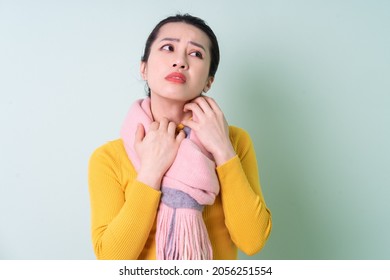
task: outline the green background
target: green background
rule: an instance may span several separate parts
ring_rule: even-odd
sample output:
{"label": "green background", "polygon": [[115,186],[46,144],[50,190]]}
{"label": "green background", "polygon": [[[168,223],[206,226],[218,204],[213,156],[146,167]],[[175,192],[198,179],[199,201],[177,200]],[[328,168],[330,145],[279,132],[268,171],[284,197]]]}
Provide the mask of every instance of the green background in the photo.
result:
{"label": "green background", "polygon": [[273,231],[267,244],[259,254],[251,257],[240,254],[240,258],[263,259],[390,259],[390,253],[390,167],[390,34],[390,1],[248,1],[47,1],[0,1],[0,123],[1,127],[0,148],[0,259],[94,259],[89,228],[89,200],[87,188],[87,162],[93,150],[108,141],[119,137],[120,126],[130,104],[145,95],[144,86],[139,74],[139,62],[147,35],[159,20],[177,12],[189,12],[206,20],[218,35],[221,51],[221,61],[214,86],[209,93],[222,107],[230,124],[242,127],[251,134],[256,149],[263,193],[273,216]]}

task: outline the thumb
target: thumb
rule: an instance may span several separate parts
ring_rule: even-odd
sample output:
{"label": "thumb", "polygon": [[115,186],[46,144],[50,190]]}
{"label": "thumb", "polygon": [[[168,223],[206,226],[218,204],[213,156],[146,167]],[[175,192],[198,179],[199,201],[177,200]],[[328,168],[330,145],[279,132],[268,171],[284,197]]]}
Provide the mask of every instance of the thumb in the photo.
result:
{"label": "thumb", "polygon": [[180,142],[185,139],[186,135],[184,131],[182,130],[181,130],[176,137],[176,141],[177,139],[178,143],[182,143]]}
{"label": "thumb", "polygon": [[137,125],[137,129],[135,135],[135,144],[141,142],[145,136],[145,131],[144,126],[140,123]]}

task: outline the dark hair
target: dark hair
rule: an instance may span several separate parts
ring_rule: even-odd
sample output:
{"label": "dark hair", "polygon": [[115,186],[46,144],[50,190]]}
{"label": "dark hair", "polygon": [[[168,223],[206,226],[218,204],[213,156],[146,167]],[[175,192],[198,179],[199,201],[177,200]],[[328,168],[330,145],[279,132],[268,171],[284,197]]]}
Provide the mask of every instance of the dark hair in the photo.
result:
{"label": "dark hair", "polygon": [[146,42],[145,47],[144,53],[141,59],[142,62],[147,62],[149,57],[150,53],[151,46],[155,40],[161,27],[168,23],[173,23],[180,22],[188,24],[196,27],[203,31],[207,35],[210,40],[211,44],[210,48],[211,58],[210,64],[209,75],[210,76],[214,77],[217,70],[220,58],[218,41],[214,33],[210,27],[205,23],[205,21],[197,17],[192,16],[188,14],[176,14],[178,15],[168,17],[157,24],[150,34]]}

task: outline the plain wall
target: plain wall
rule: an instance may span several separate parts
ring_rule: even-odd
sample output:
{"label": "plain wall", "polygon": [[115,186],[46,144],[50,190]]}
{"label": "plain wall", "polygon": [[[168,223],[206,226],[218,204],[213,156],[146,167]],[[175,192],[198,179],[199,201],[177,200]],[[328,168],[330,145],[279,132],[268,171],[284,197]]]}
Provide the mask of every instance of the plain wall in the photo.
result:
{"label": "plain wall", "polygon": [[390,259],[390,253],[390,169],[390,115],[390,1],[254,1],[244,0],[235,2],[202,0],[194,1],[36,1],[0,0],[0,255],[0,259],[94,259],[90,235],[90,216],[87,177],[88,160],[94,149],[108,141],[118,138],[121,124],[130,104],[145,95],[144,86],[139,74],[139,62],[147,35],[158,21],[177,12],[188,12],[206,20],[218,35],[221,51],[221,61],[214,86],[209,93],[222,107],[230,124],[242,127],[251,134],[257,152],[262,188],[267,203],[273,214],[273,230],[269,241],[260,253],[251,257],[240,254],[241,258],[264,259]]}

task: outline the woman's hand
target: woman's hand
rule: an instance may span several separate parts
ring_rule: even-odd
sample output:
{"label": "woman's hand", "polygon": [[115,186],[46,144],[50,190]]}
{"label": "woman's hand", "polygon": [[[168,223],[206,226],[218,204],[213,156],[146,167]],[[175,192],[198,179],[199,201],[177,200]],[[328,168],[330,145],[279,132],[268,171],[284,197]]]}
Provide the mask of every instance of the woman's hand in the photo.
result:
{"label": "woman's hand", "polygon": [[184,125],[189,127],[194,131],[206,150],[210,152],[213,156],[217,165],[218,166],[223,164],[236,155],[236,154],[229,138],[229,128],[223,113],[215,101],[209,97],[198,97],[191,102],[186,104],[184,107],[184,112],[192,111],[193,117],[192,119],[183,121]]}
{"label": "woman's hand", "polygon": [[160,121],[160,123],[154,121],[150,126],[149,130],[146,134],[143,125],[139,124],[136,131],[134,147],[137,154],[141,163],[140,171],[139,169],[137,179],[138,180],[158,190],[160,189],[161,180],[165,173],[172,164],[175,158],[181,142],[185,137],[185,133],[181,130],[176,136],[176,125],[174,122],[170,122],[165,118]]}

